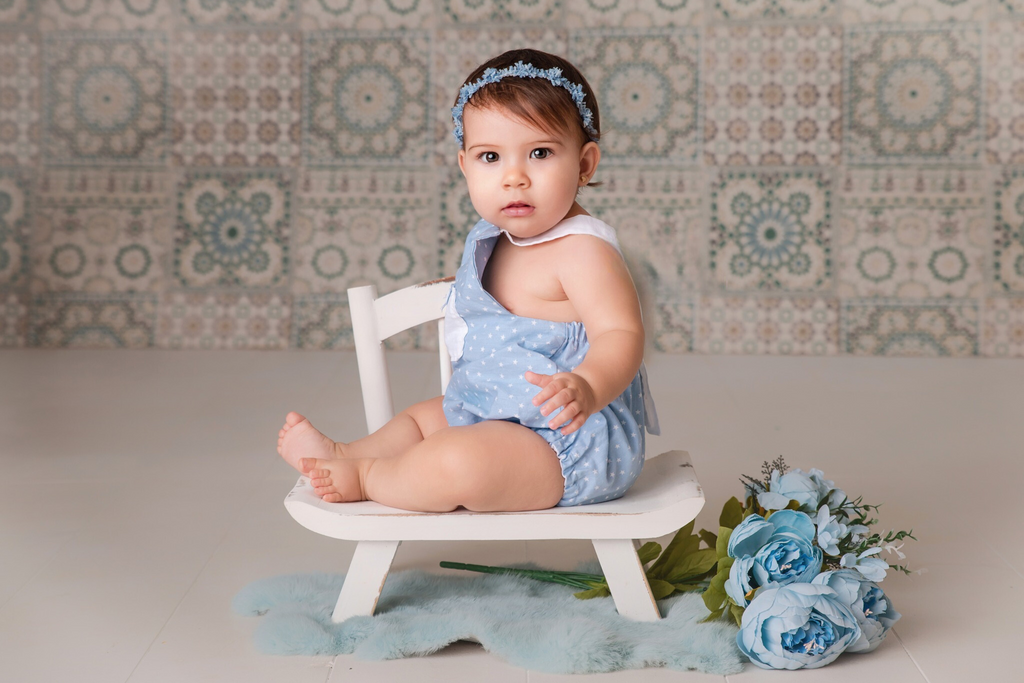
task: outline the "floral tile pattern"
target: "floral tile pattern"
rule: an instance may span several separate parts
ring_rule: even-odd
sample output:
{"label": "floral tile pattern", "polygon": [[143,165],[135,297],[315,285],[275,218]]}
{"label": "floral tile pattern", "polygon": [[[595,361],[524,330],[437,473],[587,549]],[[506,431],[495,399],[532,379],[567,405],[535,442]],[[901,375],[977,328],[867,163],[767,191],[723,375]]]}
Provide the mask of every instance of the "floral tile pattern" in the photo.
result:
{"label": "floral tile pattern", "polygon": [[990,357],[1009,357],[1020,358],[1024,357],[1024,298],[987,298],[984,302],[981,331],[981,354]]}
{"label": "floral tile pattern", "polygon": [[831,288],[833,275],[832,246],[832,185],[830,177],[819,171],[770,173],[722,172],[710,190],[709,279],[721,291],[775,290],[796,291],[822,291]]}
{"label": "floral tile pattern", "polygon": [[808,19],[826,16],[831,14],[835,7],[835,0],[714,0],[714,6],[717,11],[716,15],[728,20],[741,20],[781,18]]}
{"label": "floral tile pattern", "polygon": [[251,32],[183,32],[178,33],[174,59],[174,79],[172,91],[175,113],[173,128],[173,162],[178,165],[201,166],[287,166],[298,164],[301,142],[301,43],[298,33],[273,31]]}
{"label": "floral tile pattern", "polygon": [[804,355],[833,355],[838,353],[839,328],[838,299],[798,296],[794,297],[702,297],[699,305],[696,341],[696,350],[702,353]]}
{"label": "floral tile pattern", "polygon": [[923,302],[919,304],[908,304],[897,302],[871,302],[847,301],[842,304],[841,322],[843,352],[855,355],[902,356],[973,356],[978,354],[978,304],[974,302]]}
{"label": "floral tile pattern", "polygon": [[839,27],[826,25],[776,26],[759,27],[742,25],[707,27],[705,56],[705,163],[711,165],[826,165],[839,163],[842,125],[841,98],[842,31]]}
{"label": "floral tile pattern", "polygon": [[446,277],[455,274],[461,262],[465,240],[472,228],[480,219],[471,202],[466,184],[459,168],[455,166],[444,169],[439,169],[440,223],[438,242],[437,266],[436,277]]}
{"label": "floral tile pattern", "polygon": [[845,69],[845,154],[849,163],[902,163],[974,161],[980,157],[982,128],[981,63],[981,30],[976,24],[906,28],[900,26],[852,26],[847,29]]}
{"label": "floral tile pattern", "polygon": [[49,170],[40,177],[38,185],[38,200],[31,247],[33,280],[32,287],[35,292],[88,292],[161,291],[165,284],[166,260],[173,234],[173,214],[169,199],[173,183],[168,173],[117,170],[95,171]]}
{"label": "floral tile pattern", "polygon": [[856,170],[847,172],[841,185],[837,252],[838,294],[842,297],[898,297],[904,299],[982,297],[986,261],[989,245],[985,205],[985,176],[977,171],[953,170],[889,170]]}
{"label": "floral tile pattern", "polygon": [[284,285],[289,268],[288,233],[292,211],[292,195],[291,180],[279,172],[266,171],[242,173],[189,173],[178,189],[177,220],[174,259],[174,275],[181,286],[191,289],[212,286],[270,287]]}
{"label": "floral tile pattern", "polygon": [[40,120],[40,48],[38,36],[30,33],[0,31],[0,166],[13,166],[35,162],[39,154]]}
{"label": "floral tile pattern", "polygon": [[702,23],[704,12],[704,3],[700,0],[674,0],[670,2],[650,2],[646,0],[563,0],[566,24],[572,28],[617,27],[644,28],[695,25]]}
{"label": "floral tile pattern", "polygon": [[0,292],[27,285],[29,277],[29,254],[28,243],[30,230],[31,202],[30,179],[25,174],[14,171],[0,171]]}
{"label": "floral tile pattern", "polygon": [[892,22],[915,23],[982,20],[987,9],[987,0],[844,0],[842,7],[842,19],[848,23]]}
{"label": "floral tile pattern", "polygon": [[538,23],[561,19],[561,0],[493,0],[489,3],[478,0],[438,0],[437,5],[442,20],[450,23],[471,24],[508,21],[519,23]]}
{"label": "floral tile pattern", "polygon": [[288,347],[290,335],[290,299],[287,295],[260,292],[242,293],[171,292],[160,298],[158,310],[158,325],[156,333],[156,345],[162,348],[185,349],[284,349]]}
{"label": "floral tile pattern", "polygon": [[995,183],[994,197],[993,246],[993,288],[998,293],[1024,293],[1024,169],[1007,169]]}
{"label": "floral tile pattern", "polygon": [[307,34],[304,59],[306,92],[304,106],[305,160],[310,165],[325,165],[379,163],[422,163],[427,160],[428,148],[429,39],[426,33],[408,31],[394,34],[378,34],[373,38],[327,33]]}
{"label": "floral tile pattern", "polygon": [[685,294],[699,291],[701,272],[702,235],[701,230],[702,184],[700,174],[688,171],[612,167],[606,171],[600,170],[595,178],[605,185],[584,190],[580,199],[590,213],[615,228],[628,265],[638,288],[649,291],[657,302],[677,302]]}
{"label": "floral tile pattern", "polygon": [[182,14],[185,20],[192,24],[255,23],[294,21],[294,16],[296,0],[180,0]]}
{"label": "floral tile pattern", "polygon": [[156,312],[156,294],[93,295],[80,293],[62,294],[43,294],[35,296],[32,308],[30,345],[46,348],[146,348],[153,346]]}
{"label": "floral tile pattern", "polygon": [[28,294],[21,292],[5,292],[0,289],[0,348],[13,348],[26,346],[28,339],[30,303]]}
{"label": "floral tile pattern", "polygon": [[350,287],[373,284],[380,295],[433,278],[437,248],[437,229],[433,219],[434,180],[431,173],[365,169],[342,171],[308,171],[302,176],[291,236],[292,258],[292,291],[298,294],[330,292],[344,293]]}
{"label": "floral tile pattern", "polygon": [[[352,349],[354,343],[347,299],[344,294],[333,293],[296,296],[294,310],[291,346],[298,349],[317,350]],[[428,324],[399,333],[384,341],[385,348],[392,350],[437,350],[437,325]]]}
{"label": "floral tile pattern", "polygon": [[430,28],[434,23],[434,14],[431,0],[328,0],[306,0],[302,5],[302,28],[310,30],[316,30],[340,28],[370,31]]}
{"label": "floral tile pattern", "polygon": [[986,122],[986,159],[991,164],[1024,164],[1024,110],[1021,106],[1024,95],[1024,50],[1020,49],[1024,41],[1024,21],[1004,21],[989,23],[986,47],[986,73],[985,88]]}
{"label": "floral tile pattern", "polygon": [[31,21],[35,15],[35,0],[6,0],[0,4],[0,25],[12,25]]}
{"label": "floral tile pattern", "polygon": [[44,98],[46,159],[51,162],[70,164],[118,163],[125,164],[150,164],[164,161],[167,150],[168,115],[167,85],[167,35],[160,33],[126,33],[83,32],[46,34],[44,45]]}
{"label": "floral tile pattern", "polygon": [[75,29],[113,31],[136,30],[150,30],[164,28],[175,18],[175,6],[180,2],[163,0],[35,0],[39,4],[40,20],[40,27],[45,30],[62,30]]}
{"label": "floral tile pattern", "polygon": [[433,164],[439,166],[456,163],[458,146],[452,133],[453,125],[450,111],[465,80],[483,60],[480,55],[492,56],[506,51],[525,47],[556,54],[568,54],[568,31],[541,26],[512,26],[481,27],[444,27],[434,31],[432,61],[432,110],[438,114],[432,118]]}
{"label": "floral tile pattern", "polygon": [[570,59],[585,74],[600,103],[603,160],[607,163],[642,160],[658,163],[694,163],[698,161],[699,138],[698,75],[699,53],[699,34],[694,28],[682,27],[670,29],[652,29],[641,32],[621,30],[588,30],[571,33]]}
{"label": "floral tile pattern", "polygon": [[698,307],[694,297],[685,297],[683,301],[656,303],[653,325],[649,322],[644,325],[649,329],[653,327],[653,347],[657,350],[663,352],[692,352],[694,348],[695,326],[695,312]]}

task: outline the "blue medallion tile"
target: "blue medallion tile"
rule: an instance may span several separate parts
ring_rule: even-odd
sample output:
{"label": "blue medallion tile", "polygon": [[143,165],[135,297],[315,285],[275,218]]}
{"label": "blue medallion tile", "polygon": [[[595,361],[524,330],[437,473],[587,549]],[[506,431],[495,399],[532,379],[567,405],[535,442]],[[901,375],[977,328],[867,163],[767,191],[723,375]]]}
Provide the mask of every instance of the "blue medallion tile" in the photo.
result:
{"label": "blue medallion tile", "polygon": [[[348,350],[355,349],[347,297],[344,293],[322,293],[296,296],[293,310],[291,348],[310,350]],[[437,327],[433,324],[425,324],[399,333],[385,340],[384,347],[390,350],[437,350]]]}
{"label": "blue medallion tile", "polygon": [[843,301],[841,309],[841,347],[844,352],[852,355],[954,357],[976,356],[979,352],[978,305],[976,301],[939,301],[907,304],[899,301]]}
{"label": "blue medallion tile", "polygon": [[427,163],[429,156],[429,36],[426,32],[407,31],[394,33],[348,34],[327,32],[306,34],[303,107],[304,157],[306,164],[314,166],[382,164]]}
{"label": "blue medallion tile", "polygon": [[993,287],[997,292],[1017,294],[1024,293],[1024,169],[1012,168],[1004,170],[1001,176],[996,179],[994,195],[993,248]]}
{"label": "blue medallion tile", "polygon": [[698,75],[699,51],[699,31],[695,28],[681,27],[672,29],[626,30],[594,30],[573,32],[570,37],[570,59],[585,76],[596,93],[600,106],[602,160],[607,163],[647,161],[682,164],[698,163],[699,138]]}
{"label": "blue medallion tile", "polygon": [[102,294],[66,293],[35,295],[31,313],[30,345],[46,348],[147,348],[153,346],[156,317],[156,294]]}
{"label": "blue medallion tile", "polygon": [[23,347],[27,345],[29,326],[30,298],[28,292],[5,292],[0,289],[0,348],[12,348]]}
{"label": "blue medallion tile", "polygon": [[187,173],[178,190],[177,219],[173,269],[175,277],[182,287],[191,289],[215,286],[271,287],[284,285],[289,271],[289,246],[288,233],[292,211],[292,190],[290,177],[275,171],[227,173]]}
{"label": "blue medallion tile", "polygon": [[752,172],[723,172],[712,185],[710,195],[709,264],[710,284],[721,291],[779,290],[784,291],[828,291],[832,286],[833,272],[832,249],[832,181],[830,175],[818,171]]}
{"label": "blue medallion tile", "polygon": [[168,118],[167,35],[162,33],[59,32],[46,34],[44,45],[44,101],[45,157],[51,163],[76,164],[114,163],[119,164],[161,164],[167,153]]}
{"label": "blue medallion tile", "polygon": [[977,24],[938,24],[912,28],[902,25],[848,26],[845,44],[844,77],[845,90],[844,152],[847,162],[853,164],[886,163],[891,164],[968,162],[980,159],[982,146],[981,30]]}
{"label": "blue medallion tile", "polygon": [[666,302],[659,302],[654,306],[654,322],[647,322],[648,334],[653,334],[653,346],[658,352],[679,353],[688,353],[694,351],[696,297],[684,297],[682,301]]}
{"label": "blue medallion tile", "polygon": [[29,238],[31,215],[31,183],[30,178],[25,171],[0,171],[0,292],[23,287],[28,284],[29,272]]}
{"label": "blue medallion tile", "polygon": [[231,23],[235,24],[246,23],[254,24],[265,23],[283,23],[295,20],[296,0],[180,0],[182,15],[187,22],[198,25],[222,24]]}

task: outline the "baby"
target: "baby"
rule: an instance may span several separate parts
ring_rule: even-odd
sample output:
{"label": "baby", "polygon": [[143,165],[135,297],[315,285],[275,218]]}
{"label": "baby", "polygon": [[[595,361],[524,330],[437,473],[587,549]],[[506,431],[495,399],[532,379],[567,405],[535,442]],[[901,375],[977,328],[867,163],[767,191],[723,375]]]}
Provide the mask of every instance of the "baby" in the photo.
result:
{"label": "baby", "polygon": [[638,477],[644,461],[645,429],[657,435],[657,419],[647,391],[643,362],[644,334],[638,297],[611,227],[588,214],[575,199],[593,177],[601,157],[598,108],[593,91],[578,70],[562,58],[534,50],[512,50],[481,65],[467,79],[452,110],[459,162],[474,207],[482,218],[469,233],[446,309],[446,342],[453,361],[453,375],[444,395],[411,406],[371,435],[350,443],[333,442],[298,413],[289,412],[279,433],[278,453],[310,480],[316,494],[329,503],[372,500],[388,506],[418,511],[519,511],[598,502],[622,496]]}

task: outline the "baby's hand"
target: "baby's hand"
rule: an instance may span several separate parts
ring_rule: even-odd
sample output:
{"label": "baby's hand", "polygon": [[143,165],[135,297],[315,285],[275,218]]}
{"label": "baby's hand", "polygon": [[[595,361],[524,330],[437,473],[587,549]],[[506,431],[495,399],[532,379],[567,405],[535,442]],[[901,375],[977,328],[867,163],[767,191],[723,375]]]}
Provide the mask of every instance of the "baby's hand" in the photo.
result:
{"label": "baby's hand", "polygon": [[567,424],[561,431],[562,436],[570,434],[580,428],[596,408],[596,400],[593,389],[583,377],[573,373],[557,373],[553,375],[545,375],[527,371],[524,375],[527,381],[543,389],[531,400],[535,406],[545,403],[539,412],[546,417],[562,406],[562,411],[547,424],[551,430]]}

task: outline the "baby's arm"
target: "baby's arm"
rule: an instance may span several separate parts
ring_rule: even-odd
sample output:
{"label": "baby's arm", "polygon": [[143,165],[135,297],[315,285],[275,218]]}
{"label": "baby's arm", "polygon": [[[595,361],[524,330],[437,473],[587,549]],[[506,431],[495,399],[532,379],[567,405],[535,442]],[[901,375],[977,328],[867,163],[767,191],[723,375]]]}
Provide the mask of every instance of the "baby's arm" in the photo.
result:
{"label": "baby's arm", "polygon": [[623,259],[610,244],[594,236],[578,235],[563,239],[564,258],[559,259],[558,274],[563,290],[585,326],[590,347],[582,363],[572,372],[545,376],[527,372],[527,380],[543,388],[532,401],[537,405],[546,402],[541,413],[548,416],[561,406],[565,409],[548,424],[552,429],[564,426],[561,433],[568,434],[579,428],[591,414],[602,409],[622,393],[633,380],[642,362],[644,343],[644,332],[637,293]]}

